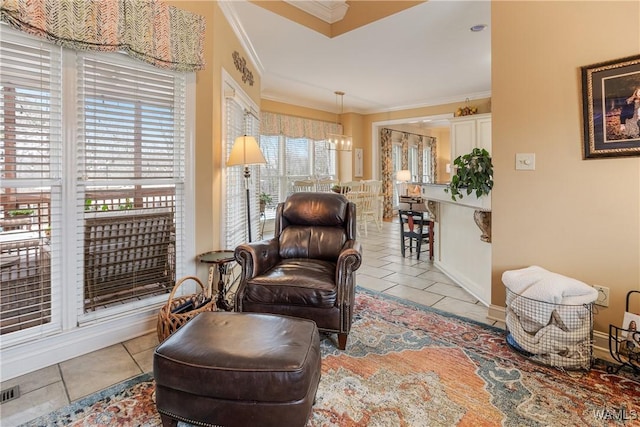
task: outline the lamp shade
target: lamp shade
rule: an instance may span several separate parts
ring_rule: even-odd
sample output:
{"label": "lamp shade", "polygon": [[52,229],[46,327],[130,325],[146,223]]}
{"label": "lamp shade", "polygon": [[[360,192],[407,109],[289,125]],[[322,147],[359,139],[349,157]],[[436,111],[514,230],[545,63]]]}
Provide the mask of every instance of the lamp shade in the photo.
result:
{"label": "lamp shade", "polygon": [[396,177],[397,181],[403,182],[407,182],[411,181],[411,171],[409,170],[401,170],[397,172]]}
{"label": "lamp shade", "polygon": [[255,138],[251,136],[244,135],[236,138],[227,162],[227,166],[262,164],[267,164],[266,160],[263,155]]}

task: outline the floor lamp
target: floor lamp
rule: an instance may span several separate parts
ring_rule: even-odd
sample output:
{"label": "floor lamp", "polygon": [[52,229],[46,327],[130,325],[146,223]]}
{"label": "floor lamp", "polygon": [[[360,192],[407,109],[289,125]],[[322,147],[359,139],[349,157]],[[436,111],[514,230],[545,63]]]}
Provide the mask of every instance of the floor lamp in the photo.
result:
{"label": "floor lamp", "polygon": [[252,241],[251,232],[250,201],[250,190],[249,186],[250,172],[249,165],[266,164],[266,161],[255,138],[251,136],[244,135],[236,138],[233,145],[231,152],[227,161],[227,166],[231,166],[244,165],[244,172],[246,195],[246,207],[248,234],[248,242]]}

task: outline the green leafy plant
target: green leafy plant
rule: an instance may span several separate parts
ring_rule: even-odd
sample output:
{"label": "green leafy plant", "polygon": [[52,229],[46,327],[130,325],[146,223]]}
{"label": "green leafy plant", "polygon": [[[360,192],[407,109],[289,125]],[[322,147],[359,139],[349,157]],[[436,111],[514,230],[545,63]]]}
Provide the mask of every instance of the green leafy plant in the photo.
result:
{"label": "green leafy plant", "polygon": [[[119,205],[118,209],[121,210],[129,210],[133,209],[133,204],[130,199],[131,198],[126,198],[126,201],[124,205]],[[107,209],[102,209],[105,210],[109,210]]]}
{"label": "green leafy plant", "polygon": [[270,204],[272,201],[273,200],[271,195],[267,193],[263,192],[259,194],[259,201],[265,204]]}
{"label": "green leafy plant", "polygon": [[11,210],[7,212],[7,213],[9,217],[24,216],[32,215],[35,211],[32,209],[14,209],[16,210]]}
{"label": "green leafy plant", "polygon": [[470,153],[457,157],[454,161],[454,165],[456,172],[452,177],[451,181],[445,192],[450,192],[452,200],[462,199],[465,192],[468,196],[473,193],[478,197],[489,194],[493,186],[493,168],[490,154],[485,149],[475,148]]}
{"label": "green leafy plant", "polygon": [[267,204],[270,204],[273,200],[271,195],[267,193],[263,192],[259,194],[259,206],[260,212],[261,214],[265,212]]}

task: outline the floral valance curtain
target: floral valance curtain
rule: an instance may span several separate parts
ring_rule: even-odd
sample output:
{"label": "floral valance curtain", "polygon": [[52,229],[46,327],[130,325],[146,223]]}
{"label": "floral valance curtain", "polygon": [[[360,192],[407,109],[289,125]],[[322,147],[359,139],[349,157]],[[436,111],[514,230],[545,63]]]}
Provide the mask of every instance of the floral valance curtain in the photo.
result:
{"label": "floral valance curtain", "polygon": [[76,50],[125,51],[130,55],[157,67],[179,71],[196,71],[204,68],[203,44],[205,29],[205,19],[201,16],[165,4],[156,0],[0,0],[0,20],[22,31],[50,40],[59,45]]}
{"label": "floral valance curtain", "polygon": [[292,138],[308,138],[314,140],[324,140],[328,138],[328,134],[342,134],[342,125],[334,123],[316,120],[267,112],[261,112],[261,120],[260,133],[264,135],[282,135]]}

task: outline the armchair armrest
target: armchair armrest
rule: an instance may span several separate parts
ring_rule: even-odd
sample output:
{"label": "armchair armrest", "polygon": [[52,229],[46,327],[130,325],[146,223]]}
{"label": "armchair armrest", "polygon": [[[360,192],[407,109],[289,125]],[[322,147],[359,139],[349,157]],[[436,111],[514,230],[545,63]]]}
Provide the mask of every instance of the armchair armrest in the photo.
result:
{"label": "armchair armrest", "polygon": [[245,277],[249,279],[262,274],[272,268],[279,260],[278,240],[273,239],[255,242],[242,244],[237,247],[234,252],[235,259],[242,267]]}
{"label": "armchair armrest", "polygon": [[352,239],[345,241],[341,251],[337,262],[339,266],[342,263],[353,263],[351,272],[357,270],[360,266],[362,259],[362,247],[360,242]]}
{"label": "armchair armrest", "polygon": [[236,311],[241,311],[242,307],[242,298],[247,280],[262,274],[274,267],[280,259],[279,252],[279,242],[274,238],[272,239],[242,244],[237,247],[234,252],[234,256],[236,260],[241,267],[241,276],[236,293]]}
{"label": "armchair armrest", "polygon": [[348,295],[353,294],[355,287],[355,276],[354,272],[360,267],[362,260],[362,247],[360,242],[355,240],[348,240],[344,245],[337,260],[336,269],[336,280],[338,296],[338,303],[342,304],[352,299]]}

